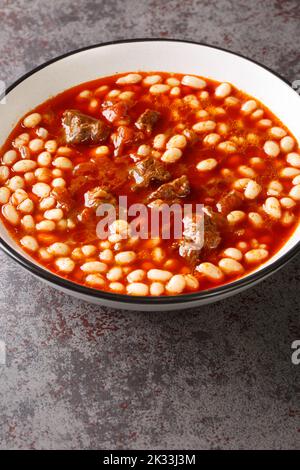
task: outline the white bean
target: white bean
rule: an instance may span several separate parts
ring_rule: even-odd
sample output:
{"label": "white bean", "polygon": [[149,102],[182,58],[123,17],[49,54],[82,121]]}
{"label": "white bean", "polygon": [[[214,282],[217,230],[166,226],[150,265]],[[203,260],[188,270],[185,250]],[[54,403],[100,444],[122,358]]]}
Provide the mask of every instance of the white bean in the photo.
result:
{"label": "white bean", "polygon": [[270,136],[274,138],[280,139],[286,136],[286,134],[287,134],[285,130],[279,127],[272,127],[269,131]]}
{"label": "white bean", "polygon": [[256,173],[252,168],[245,165],[240,165],[238,168],[238,173],[239,171],[240,175],[248,178],[254,178],[256,177]]}
{"label": "white bean", "polygon": [[41,198],[45,198],[49,195],[51,191],[51,187],[47,184],[42,182],[41,182],[34,184],[32,187],[32,192],[37,196]]}
{"label": "white bean", "polygon": [[282,152],[286,153],[290,152],[294,149],[295,145],[295,141],[292,137],[288,136],[286,136],[282,138],[280,142],[280,147],[282,151]]}
{"label": "white bean", "polygon": [[165,84],[155,84],[150,87],[149,92],[154,95],[158,95],[166,92],[170,90],[170,86]]}
{"label": "white bean", "polygon": [[180,149],[184,149],[186,147],[187,143],[186,137],[182,135],[178,134],[170,138],[170,139],[167,143],[167,149],[174,148]]}
{"label": "white bean", "polygon": [[13,191],[17,190],[18,189],[23,189],[25,185],[24,179],[20,176],[14,176],[8,181],[7,186]]}
{"label": "white bean", "polygon": [[6,204],[2,206],[2,213],[6,220],[12,225],[18,225],[20,220],[19,215],[17,211],[13,205],[9,204]]}
{"label": "white bean", "polygon": [[179,149],[175,148],[171,148],[167,150],[166,150],[163,155],[162,154],[161,160],[167,163],[173,163],[180,159],[182,155],[182,151]]}
{"label": "white bean", "polygon": [[23,173],[34,170],[36,168],[37,164],[35,161],[31,160],[24,159],[17,162],[13,165],[13,171]]}
{"label": "white bean", "polygon": [[115,292],[120,293],[122,293],[125,289],[124,285],[120,282],[112,282],[109,284],[109,288]]}
{"label": "white bean", "polygon": [[252,180],[250,180],[247,185],[245,189],[244,194],[246,198],[252,200],[258,197],[258,196],[262,190],[262,188],[256,181]]}
{"label": "white bean", "polygon": [[272,126],[272,121],[268,119],[262,119],[257,123],[258,127],[265,129]]}
{"label": "white bean", "polygon": [[241,111],[246,115],[251,114],[257,108],[257,104],[255,100],[249,100],[243,104],[241,108]]}
{"label": "white bean", "polygon": [[209,262],[205,262],[198,265],[196,269],[206,277],[213,281],[221,281],[224,277],[223,273],[218,267],[213,264]]}
{"label": "white bean", "polygon": [[150,294],[153,296],[159,296],[163,294],[164,292],[164,285],[160,282],[152,282],[150,286]]}
{"label": "white bean", "polygon": [[201,121],[193,125],[193,127],[192,127],[195,132],[200,133],[212,131],[216,128],[216,122],[211,120],[206,120],[208,121]]}
{"label": "white bean", "polygon": [[172,277],[172,273],[169,271],[158,269],[150,269],[147,274],[148,279],[152,281],[166,282]]}
{"label": "white bean", "polygon": [[107,271],[107,266],[105,263],[97,261],[92,261],[84,263],[81,267],[81,269],[83,272],[90,273],[103,273]]}
{"label": "white bean", "polygon": [[240,178],[233,183],[233,187],[238,190],[244,190],[248,184],[251,180],[250,178]]}
{"label": "white bean", "polygon": [[38,113],[33,113],[29,115],[25,117],[25,118],[23,121],[23,125],[28,128],[33,128],[37,126],[41,121],[42,120],[42,116]]}
{"label": "white bean", "polygon": [[[162,77],[159,75],[150,75],[152,76],[148,76],[143,79],[143,85],[148,86],[150,86],[161,82],[162,81]],[[170,85],[172,84],[167,83]]]}
{"label": "white bean", "polygon": [[60,169],[65,170],[70,170],[73,168],[73,164],[71,160],[65,157],[57,157],[52,163],[52,165]]}
{"label": "white bean", "polygon": [[196,166],[197,170],[202,172],[203,170],[204,172],[213,170],[218,164],[217,160],[213,158],[211,158],[209,159],[203,160],[199,162]]}
{"label": "white bean", "polygon": [[37,138],[30,141],[28,145],[30,150],[33,152],[37,152],[41,151],[44,147],[44,141],[41,139]]}
{"label": "white bean", "polygon": [[136,253],[133,251],[123,251],[125,252],[120,252],[115,255],[115,260],[117,263],[122,265],[129,264],[135,261],[136,257]]}
{"label": "white bean", "polygon": [[121,279],[122,279],[123,275],[123,271],[121,267],[116,267],[118,266],[111,268],[106,275],[106,276],[109,281],[117,281]]}
{"label": "white bean", "polygon": [[266,141],[263,148],[264,148],[265,153],[269,156],[273,158],[278,156],[280,153],[280,148],[278,144],[276,142],[269,140],[270,141]]}
{"label": "white bean", "polygon": [[281,206],[287,209],[293,208],[296,204],[294,200],[289,197],[284,197],[280,199],[280,202]]}
{"label": "white bean", "polygon": [[228,248],[223,251],[225,252],[223,252],[226,257],[231,258],[237,261],[239,261],[242,259],[243,255],[241,251],[239,249],[235,248]]}
{"label": "white bean", "polygon": [[140,269],[136,269],[128,274],[127,279],[129,283],[138,282],[142,281],[144,278],[146,274],[144,270]]}
{"label": "white bean", "polygon": [[153,142],[153,146],[154,148],[159,150],[164,149],[166,145],[167,137],[165,134],[157,134],[154,138]]}
{"label": "white bean", "polygon": [[58,208],[53,208],[55,209],[50,209],[45,211],[44,216],[46,219],[51,220],[58,221],[62,219],[63,217],[63,213],[62,209]]}
{"label": "white bean", "polygon": [[128,85],[135,84],[139,83],[142,79],[142,76],[139,74],[135,73],[131,73],[121,77],[116,81],[116,84],[121,85]]}
{"label": "white bean", "polygon": [[202,89],[206,87],[206,81],[198,77],[187,75],[185,75],[182,79],[181,81],[182,85],[188,86],[188,87],[196,89]]}
{"label": "white bean", "polygon": [[245,260],[249,263],[258,263],[264,260],[269,256],[269,252],[265,249],[260,248],[256,249],[253,249],[245,253]]}
{"label": "white bean", "polygon": [[46,151],[47,149],[47,151],[52,154],[56,152],[57,148],[57,142],[54,140],[49,140],[45,143],[44,147]]}
{"label": "white bean", "polygon": [[187,274],[183,276],[185,276],[186,286],[186,288],[189,290],[197,290],[199,287],[199,283],[198,279],[194,276],[190,274]]}
{"label": "white bean", "polygon": [[113,253],[111,249],[105,249],[99,254],[99,258],[101,261],[108,262],[108,263],[113,261],[114,257]]}
{"label": "white bean", "polygon": [[245,212],[237,210],[233,211],[232,211],[227,215],[227,219],[230,224],[237,224],[241,222],[245,219],[246,215]]}
{"label": "white bean", "polygon": [[142,146],[141,144],[137,150],[137,155],[142,156],[148,156],[151,152],[151,147],[148,145],[143,144]]}
{"label": "white bean", "polygon": [[296,175],[298,176],[295,176],[292,182],[293,186],[294,185],[300,184],[300,175]]}
{"label": "white bean", "polygon": [[45,232],[43,231],[49,232],[55,230],[56,226],[55,222],[50,220],[43,220],[36,224],[36,230]]}
{"label": "white bean", "polygon": [[2,159],[2,163],[5,165],[12,165],[17,160],[18,156],[17,152],[14,150],[9,150],[3,155]]}
{"label": "white bean", "polygon": [[293,186],[289,193],[289,196],[296,201],[300,201],[300,184],[296,184],[298,185]]}
{"label": "white bean", "polygon": [[28,198],[27,198],[18,205],[17,209],[23,213],[31,214],[34,210],[34,204],[32,200]]}
{"label": "white bean", "polygon": [[286,179],[294,178],[300,174],[300,169],[292,167],[286,167],[280,170],[280,177]]}
{"label": "white bean", "polygon": [[44,151],[40,153],[37,158],[37,161],[40,166],[46,167],[50,165],[52,160],[52,158],[50,152],[46,151]]}
{"label": "white bean", "polygon": [[228,275],[232,275],[239,274],[243,273],[244,269],[242,265],[236,260],[231,258],[224,258],[219,261],[219,266],[224,273]]}
{"label": "white bean", "polygon": [[298,168],[300,168],[300,154],[293,152],[291,153],[289,153],[286,158],[287,162],[292,166]]}
{"label": "white bean", "polygon": [[282,184],[279,181],[275,180],[274,180],[269,183],[267,193],[270,196],[278,196],[283,190],[284,189]]}
{"label": "white bean", "polygon": [[0,204],[6,204],[8,201],[10,197],[11,193],[10,189],[6,187],[0,187]]}
{"label": "white bean", "polygon": [[[56,242],[54,243],[48,247],[48,251],[55,256],[65,256],[69,254],[70,252],[70,247],[65,243],[60,242]],[[45,222],[47,222],[46,220]]]}
{"label": "white bean", "polygon": [[23,236],[20,240],[21,245],[26,249],[33,252],[37,251],[39,247],[37,240],[33,237],[29,235]]}
{"label": "white bean", "polygon": [[168,293],[173,294],[179,294],[183,292],[186,286],[186,283],[185,276],[181,274],[177,274],[173,276],[172,277],[168,282],[166,286],[166,289]]}
{"label": "white bean", "polygon": [[295,220],[295,215],[292,213],[288,211],[284,211],[281,221],[281,224],[284,226],[290,226]]}
{"label": "white bean", "polygon": [[55,260],[55,264],[59,271],[67,273],[69,273],[73,271],[75,267],[75,263],[74,262],[71,258],[67,257],[60,257],[62,258],[58,258]]}
{"label": "white bean", "polygon": [[33,217],[30,215],[26,215],[22,217],[21,222],[22,225],[25,231],[29,232],[33,232],[35,229],[35,223]]}
{"label": "white bean", "polygon": [[224,98],[230,95],[232,89],[231,84],[223,82],[225,83],[221,83],[215,90],[215,96],[218,98]]}
{"label": "white bean", "polygon": [[220,141],[221,137],[219,134],[215,133],[211,133],[207,135],[206,135],[204,139],[203,140],[203,144],[209,146],[213,146],[217,144]]}
{"label": "white bean", "polygon": [[258,228],[262,228],[264,223],[264,221],[262,217],[259,213],[255,212],[249,212],[248,216],[249,220],[254,227]]}
{"label": "white bean", "polygon": [[126,286],[127,293],[131,295],[144,296],[148,295],[149,291],[149,286],[143,283],[135,282],[130,284]]}
{"label": "white bean", "polygon": [[97,287],[102,287],[105,285],[105,281],[102,275],[100,274],[89,274],[86,278],[85,280],[87,284]]}
{"label": "white bean", "polygon": [[281,210],[280,204],[277,198],[275,197],[268,197],[265,201],[264,205],[263,206],[264,211],[272,218],[277,220],[281,218],[282,211]]}
{"label": "white bean", "polygon": [[237,152],[237,148],[235,144],[233,142],[229,141],[226,141],[219,143],[217,148],[222,151],[229,154]]}

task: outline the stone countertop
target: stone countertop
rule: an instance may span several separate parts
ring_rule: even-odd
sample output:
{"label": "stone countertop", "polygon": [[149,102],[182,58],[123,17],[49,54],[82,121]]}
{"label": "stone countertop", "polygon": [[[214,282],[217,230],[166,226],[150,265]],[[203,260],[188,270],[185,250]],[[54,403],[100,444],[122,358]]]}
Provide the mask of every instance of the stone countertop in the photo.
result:
{"label": "stone countertop", "polygon": [[[248,448],[265,449],[300,448],[300,368],[291,364],[291,342],[300,337],[299,312],[299,257],[279,272],[252,289],[219,303],[191,310],[168,313],[158,312],[154,313],[119,311],[80,302],[42,284],[1,252],[0,293],[0,338],[8,345],[6,366],[0,365],[0,448],[5,449],[143,449],[240,449]],[[217,45],[246,55],[269,66],[290,80],[300,79],[300,9],[298,0],[269,0],[262,2],[255,0],[184,1],[136,0],[121,1],[39,0],[2,0],[0,11],[0,79],[9,84],[37,65],[67,51],[99,42],[125,38],[154,37],[188,39]]]}

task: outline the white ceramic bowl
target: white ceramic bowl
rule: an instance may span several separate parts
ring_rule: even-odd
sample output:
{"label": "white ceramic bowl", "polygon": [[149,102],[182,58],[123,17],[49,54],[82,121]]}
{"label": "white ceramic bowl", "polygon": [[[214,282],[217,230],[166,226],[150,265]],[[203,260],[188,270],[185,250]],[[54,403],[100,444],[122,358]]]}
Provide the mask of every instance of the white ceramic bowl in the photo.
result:
{"label": "white ceramic bowl", "polygon": [[[200,75],[222,81],[227,81],[260,100],[278,116],[300,142],[300,98],[287,82],[263,66],[236,54],[211,46],[182,41],[148,39],[140,40],[122,41],[92,46],[66,54],[40,66],[20,79],[7,90],[6,104],[0,105],[0,146],[4,142],[12,128],[23,115],[52,96],[80,83],[121,72],[134,71],[166,71]],[[300,224],[292,236],[276,255],[255,271],[232,283],[209,290],[185,295],[164,297],[136,297],[99,291],[67,281],[44,268],[27,255],[10,237],[4,226],[0,223],[1,246],[9,255],[30,272],[54,287],[85,300],[116,308],[143,310],[167,310],[187,308],[216,301],[237,293],[257,283],[277,270],[300,251]]]}

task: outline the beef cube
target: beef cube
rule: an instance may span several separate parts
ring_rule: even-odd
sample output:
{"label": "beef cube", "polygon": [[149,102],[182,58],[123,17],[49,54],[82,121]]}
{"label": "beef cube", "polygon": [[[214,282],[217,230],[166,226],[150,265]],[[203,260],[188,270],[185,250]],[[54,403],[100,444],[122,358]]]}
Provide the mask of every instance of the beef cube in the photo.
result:
{"label": "beef cube", "polygon": [[232,211],[235,210],[239,209],[242,205],[244,200],[244,198],[243,194],[235,190],[233,190],[228,193],[222,197],[216,205],[218,212],[224,215],[226,215]]}
{"label": "beef cube", "polygon": [[115,103],[104,106],[104,108],[102,112],[103,116],[110,122],[113,123],[116,121],[118,121],[126,116],[127,116],[128,108],[127,104],[123,102],[117,102],[119,103]]}
{"label": "beef cube", "polygon": [[159,119],[160,117],[160,113],[156,111],[148,109],[146,109],[144,113],[139,117],[135,123],[135,126],[140,130],[148,135],[150,135],[152,132],[155,125]]}
{"label": "beef cube", "polygon": [[56,187],[58,188],[54,188],[51,192],[51,196],[52,196],[56,199],[57,203],[57,207],[61,208],[67,213],[69,213],[72,208],[74,207],[75,203],[74,199],[72,199],[71,195],[68,189],[67,189],[63,187]]}
{"label": "beef cube", "polygon": [[114,155],[117,157],[121,156],[123,152],[125,147],[130,144],[138,142],[144,138],[144,136],[142,132],[136,132],[132,129],[126,126],[120,126],[116,129],[118,130],[111,135],[112,141],[115,148]]}
{"label": "beef cube", "polygon": [[182,198],[186,197],[190,192],[190,186],[189,181],[186,175],[182,176],[162,185],[148,196],[148,201],[152,201],[158,199],[162,200],[170,204],[177,202]]}
{"label": "beef cube", "polygon": [[103,142],[109,137],[110,129],[104,121],[96,119],[90,116],[84,114],[77,110],[66,110],[63,115],[62,124],[64,128],[65,132],[66,142],[72,144],[79,144],[83,143],[90,144],[98,144]]}
{"label": "beef cube", "polygon": [[102,204],[110,204],[115,206],[116,204],[116,200],[114,196],[108,191],[98,186],[88,191],[84,194],[85,207],[87,208],[91,208],[95,210]]}
{"label": "beef cube", "polygon": [[133,176],[136,184],[132,187],[133,191],[139,188],[144,188],[148,187],[153,182],[164,182],[168,181],[171,177],[170,173],[166,169],[164,165],[159,161],[151,157],[147,157],[147,158],[137,163],[134,168],[130,172],[131,176]]}

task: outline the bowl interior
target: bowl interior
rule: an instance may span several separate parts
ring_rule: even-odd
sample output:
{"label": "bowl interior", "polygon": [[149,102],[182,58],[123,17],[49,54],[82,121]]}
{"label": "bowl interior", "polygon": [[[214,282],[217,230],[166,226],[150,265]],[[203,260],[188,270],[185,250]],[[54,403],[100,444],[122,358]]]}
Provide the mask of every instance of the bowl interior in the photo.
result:
{"label": "bowl interior", "polygon": [[[299,124],[300,108],[300,98],[287,83],[266,69],[244,58],[231,53],[208,46],[182,42],[170,41],[142,41],[127,42],[98,46],[71,54],[57,60],[39,69],[22,81],[9,92],[6,98],[6,104],[0,104],[0,144],[1,146],[20,117],[50,97],[80,83],[121,72],[142,70],[147,71],[164,71],[194,74],[215,79],[219,81],[227,81],[261,101],[289,128],[300,143],[300,128]],[[257,269],[260,270],[264,267],[273,263],[280,257],[289,251],[300,240],[300,224],[296,231],[276,255]],[[23,257],[32,260],[11,238],[2,224],[0,224],[0,236],[17,251],[22,253]]]}

